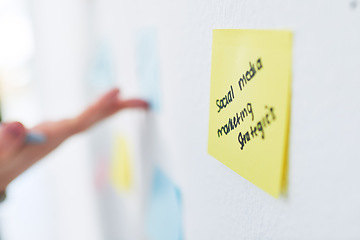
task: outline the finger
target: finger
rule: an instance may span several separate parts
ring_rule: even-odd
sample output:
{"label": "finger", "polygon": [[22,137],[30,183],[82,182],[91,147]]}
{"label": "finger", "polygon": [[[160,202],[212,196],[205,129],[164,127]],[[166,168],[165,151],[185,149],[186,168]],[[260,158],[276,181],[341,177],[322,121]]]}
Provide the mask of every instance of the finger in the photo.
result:
{"label": "finger", "polygon": [[124,109],[134,108],[143,109],[148,109],[149,107],[148,103],[146,101],[139,99],[134,99],[122,100],[115,96],[114,98],[108,99],[109,101],[105,103],[96,105],[97,106],[86,113],[91,113],[91,118],[87,118],[87,122],[91,123],[91,125],[104,119]]}
{"label": "finger", "polygon": [[139,99],[134,99],[122,100],[119,96],[120,91],[116,87],[105,94],[95,103],[91,109],[93,114],[95,113],[96,114],[100,115],[104,114],[106,118],[107,117],[109,113],[115,113],[115,112],[125,108],[139,108],[146,109],[149,107],[147,102],[143,100]]}
{"label": "finger", "polygon": [[13,123],[8,123],[0,125],[0,159],[2,160],[6,158],[15,153],[18,149],[22,147],[24,143],[26,135],[26,130],[24,126],[20,123],[18,122],[11,122]]}
{"label": "finger", "polygon": [[92,105],[85,110],[79,117],[84,120],[81,122],[85,123],[85,122],[91,125],[123,109],[128,108],[135,108],[148,109],[148,103],[145,101],[140,99],[136,99],[122,100],[119,96],[119,89],[116,88],[111,90],[104,95]]}
{"label": "finger", "polygon": [[140,99],[136,99],[122,100],[119,96],[119,89],[116,88],[109,91],[77,117],[75,118],[73,130],[74,134],[85,130],[102,120],[110,116],[123,109],[128,108],[133,108],[148,109],[148,103],[145,101]]}
{"label": "finger", "polygon": [[120,90],[116,88],[114,88],[106,93],[101,97],[98,100],[95,104],[96,105],[103,106],[113,102],[117,99],[120,92]]}
{"label": "finger", "polygon": [[119,100],[118,105],[119,110],[128,108],[132,108],[147,109],[149,108],[149,106],[148,102],[145,101],[140,99],[130,99],[126,100]]}

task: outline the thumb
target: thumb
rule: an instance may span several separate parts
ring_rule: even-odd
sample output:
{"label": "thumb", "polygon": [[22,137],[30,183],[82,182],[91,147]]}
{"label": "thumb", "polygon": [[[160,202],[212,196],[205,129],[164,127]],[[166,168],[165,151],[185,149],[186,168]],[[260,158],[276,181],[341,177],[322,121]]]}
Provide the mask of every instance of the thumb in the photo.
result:
{"label": "thumb", "polygon": [[20,123],[18,122],[14,122],[10,123],[5,123],[0,125],[0,161],[1,161],[15,153],[24,143],[26,135],[26,130],[24,126]]}

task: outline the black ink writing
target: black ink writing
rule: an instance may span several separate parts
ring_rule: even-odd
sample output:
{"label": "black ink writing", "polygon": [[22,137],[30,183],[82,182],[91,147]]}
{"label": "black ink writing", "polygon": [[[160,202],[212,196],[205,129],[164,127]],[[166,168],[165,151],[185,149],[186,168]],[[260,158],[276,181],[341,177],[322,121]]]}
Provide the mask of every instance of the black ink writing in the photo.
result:
{"label": "black ink writing", "polygon": [[253,139],[258,136],[261,136],[262,139],[265,139],[265,133],[264,128],[271,124],[276,118],[273,107],[268,108],[266,105],[265,108],[267,112],[264,117],[260,120],[259,120],[255,126],[250,126],[250,130],[244,133],[240,132],[239,131],[238,137],[238,141],[240,145],[240,149],[243,150],[244,146]]}
{"label": "black ink writing", "polygon": [[255,64],[251,64],[251,62],[249,62],[250,69],[244,74],[242,76],[239,80],[238,83],[240,90],[241,92],[245,86],[249,80],[250,82],[251,80],[255,75],[257,73],[256,69],[258,70],[262,69],[262,67],[261,58],[259,58],[256,63],[256,67],[255,69]]}
{"label": "black ink writing", "polygon": [[232,85],[231,84],[229,92],[221,99],[217,99],[216,102],[216,104],[219,108],[218,112],[220,112],[223,108],[227,108],[225,107],[232,102],[234,98],[234,94]]}
{"label": "black ink writing", "polygon": [[252,122],[254,119],[254,115],[251,103],[247,103],[246,107],[244,107],[241,111],[236,113],[234,117],[230,118],[229,119],[227,123],[217,130],[218,137],[221,137],[225,132],[225,135],[229,134],[229,133],[240,125],[240,123],[244,121],[246,117],[250,116],[250,114],[252,118]]}

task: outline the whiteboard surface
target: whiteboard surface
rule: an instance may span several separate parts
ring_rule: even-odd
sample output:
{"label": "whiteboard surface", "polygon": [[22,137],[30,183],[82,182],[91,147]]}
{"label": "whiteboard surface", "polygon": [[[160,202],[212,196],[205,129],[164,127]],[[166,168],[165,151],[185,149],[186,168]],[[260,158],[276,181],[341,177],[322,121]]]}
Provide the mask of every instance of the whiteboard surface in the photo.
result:
{"label": "whiteboard surface", "polygon": [[[143,115],[125,116],[119,122],[133,121],[136,125],[130,129],[134,131],[132,140],[138,153],[136,157],[136,193],[121,204],[131,210],[118,213],[133,216],[123,227],[132,224],[131,232],[143,226],[141,221],[146,203],[142,199],[146,194],[147,166],[146,151],[151,153],[151,162],[156,161],[181,189],[183,198],[184,235],[186,240],[291,239],[360,239],[360,156],[358,148],[360,129],[360,93],[360,2],[335,0],[291,1],[280,0],[268,1],[236,1],[164,0],[146,1],[142,0],[126,1],[105,0],[101,1],[58,2],[56,9],[42,1],[33,1],[35,36],[39,38],[37,60],[49,64],[45,73],[38,69],[38,76],[46,91],[45,97],[50,98],[54,94],[60,98],[59,88],[64,89],[64,83],[71,84],[77,81],[71,91],[73,97],[64,101],[68,104],[77,103],[65,113],[50,109],[46,116],[55,117],[76,112],[82,107],[87,70],[85,64],[92,52],[91,46],[100,39],[107,39],[112,47],[117,84],[123,89],[124,96],[138,95],[139,89],[136,74],[136,32],[150,26],[157,30],[162,94],[162,112]],[[222,164],[207,153],[207,139],[209,108],[210,72],[212,29],[286,29],[294,32],[288,190],[286,195],[275,199]],[[94,205],[104,203],[89,190],[90,173],[85,159],[90,157],[89,150],[84,151],[84,144],[88,143],[78,138],[71,142],[81,149],[77,156],[82,159],[78,165],[87,166],[81,176],[76,172],[56,172],[55,179],[58,193],[56,220],[51,220],[61,234],[53,239],[104,239],[100,233],[106,229],[114,236],[122,236],[126,239],[134,239],[134,233],[122,233],[115,217],[112,225],[100,226],[100,214],[95,212]],[[71,148],[67,145],[58,151],[66,161],[55,160],[60,167],[67,168],[66,162],[73,161]],[[51,87],[51,72],[59,71],[61,75],[56,80],[59,87]],[[56,52],[47,51],[55,41],[61,42],[63,49]],[[62,203],[69,194],[78,200],[72,202]],[[107,199],[110,206],[116,206],[117,199]],[[48,29],[53,29],[53,37],[45,34]],[[82,227],[73,227],[76,222],[82,222]],[[43,239],[34,233],[34,239]],[[63,11],[70,12],[67,19]],[[120,130],[125,127],[114,125]],[[65,176],[68,181],[60,182]],[[89,201],[85,206],[81,201]],[[67,62],[68,56],[73,61]]]}

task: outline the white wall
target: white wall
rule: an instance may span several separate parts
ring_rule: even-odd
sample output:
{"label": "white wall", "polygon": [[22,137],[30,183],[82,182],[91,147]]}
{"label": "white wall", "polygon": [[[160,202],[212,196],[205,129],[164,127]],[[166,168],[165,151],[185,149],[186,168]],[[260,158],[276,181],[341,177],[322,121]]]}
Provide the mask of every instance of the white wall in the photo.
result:
{"label": "white wall", "polygon": [[[184,224],[185,238],[190,240],[207,239],[353,239],[360,238],[360,195],[359,154],[356,145],[360,129],[357,124],[360,118],[357,108],[360,102],[358,91],[360,74],[358,70],[360,66],[360,8],[359,3],[347,1],[202,1],[122,1],[98,1],[102,8],[97,21],[102,23],[117,49],[135,49],[134,41],[137,30],[144,26],[155,25],[159,34],[160,58],[162,74],[163,102],[163,112],[157,116],[159,143],[163,151],[160,162],[182,190],[184,202]],[[206,153],[207,139],[212,28],[230,28],[291,29],[294,33],[293,64],[293,88],[290,141],[288,194],[276,200],[211,157]],[[133,70],[135,63],[131,50],[123,51],[117,50],[120,76],[125,63]]]}
{"label": "white wall", "polygon": [[[99,39],[108,39],[113,49],[117,80],[127,96],[137,93],[135,46],[136,34],[139,29],[148,26],[156,27],[158,33],[161,74],[162,102],[162,112],[138,122],[140,129],[155,128],[151,136],[140,133],[140,137],[155,141],[157,161],[179,186],[183,194],[184,208],[184,235],[187,240],[289,239],[360,239],[360,176],[358,172],[360,155],[357,147],[359,131],[360,112],[356,109],[360,104],[358,90],[360,86],[360,2],[335,0],[291,1],[279,0],[269,1],[251,0],[205,1],[196,0],[170,1],[161,0],[149,1],[138,0],[130,1],[101,0],[95,1],[43,1],[33,0],[37,58],[42,67],[37,70],[37,76],[41,82],[43,98],[50,101],[43,106],[49,119],[73,114],[84,106],[86,61],[92,50],[91,45]],[[207,154],[207,142],[212,28],[261,29],[289,29],[294,32],[292,98],[289,164],[289,183],[287,195],[276,200]],[[91,186],[87,159],[89,154],[84,135],[73,139],[52,156],[56,199],[48,199],[56,210],[54,239],[102,239]],[[61,104],[69,107],[56,111]],[[69,171],[55,171],[58,167]],[[136,206],[143,206],[140,200]]]}
{"label": "white wall", "polygon": [[[41,101],[45,114],[44,118],[54,120],[74,116],[85,107],[85,80],[87,68],[87,52],[89,43],[88,36],[88,1],[39,1],[31,1],[36,47],[35,64],[35,76],[39,84],[41,95]],[[52,174],[53,186],[56,192],[55,199],[53,199],[55,211],[53,218],[55,222],[55,231],[52,239],[99,239],[100,235],[93,190],[89,157],[89,148],[85,134],[72,138],[46,159],[53,162],[49,170]]]}

